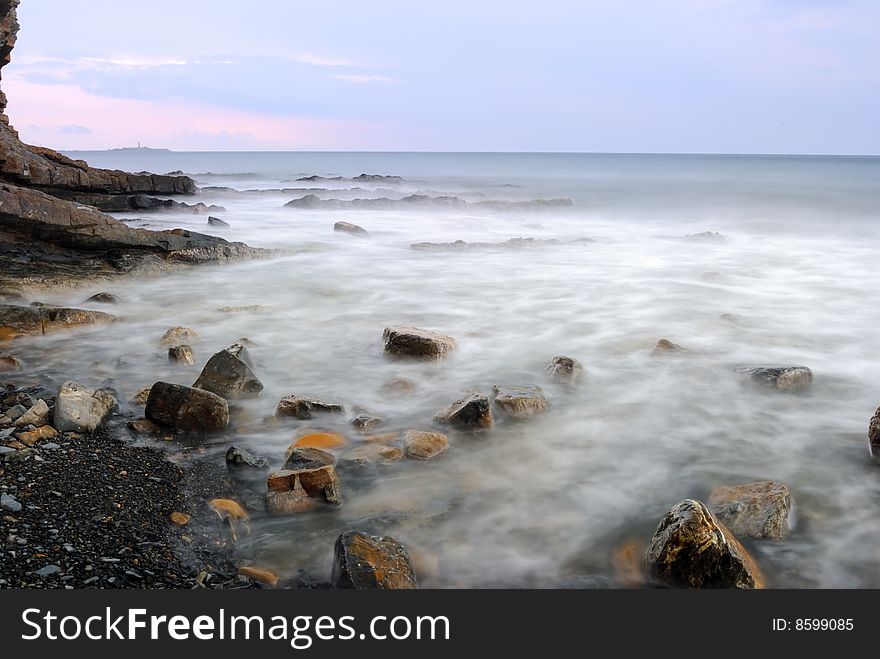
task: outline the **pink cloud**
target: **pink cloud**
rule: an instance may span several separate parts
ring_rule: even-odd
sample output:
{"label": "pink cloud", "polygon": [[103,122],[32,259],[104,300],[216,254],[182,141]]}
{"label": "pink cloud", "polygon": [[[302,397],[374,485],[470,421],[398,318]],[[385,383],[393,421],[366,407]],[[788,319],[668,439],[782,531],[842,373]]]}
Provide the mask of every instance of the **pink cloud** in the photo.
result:
{"label": "pink cloud", "polygon": [[[96,96],[74,85],[44,85],[9,76],[2,83],[10,102],[7,112],[13,125],[17,127],[23,140],[59,149],[99,149],[133,145],[139,142],[148,146],[186,150],[250,149],[255,150],[374,148],[385,146],[376,142],[384,132],[381,127],[360,122],[279,116],[227,109],[187,102],[157,102]],[[63,128],[74,125],[91,131],[72,132]]]}

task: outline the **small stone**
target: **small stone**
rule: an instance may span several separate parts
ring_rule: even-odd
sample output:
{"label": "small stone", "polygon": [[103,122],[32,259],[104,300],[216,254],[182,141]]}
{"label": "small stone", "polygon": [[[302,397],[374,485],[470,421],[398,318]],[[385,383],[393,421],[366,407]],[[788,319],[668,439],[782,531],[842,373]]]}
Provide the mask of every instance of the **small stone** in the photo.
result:
{"label": "small stone", "polygon": [[60,566],[56,565],[49,565],[35,571],[34,575],[44,578],[51,576],[60,572],[61,570]]}
{"label": "small stone", "polygon": [[2,353],[0,356],[0,372],[9,372],[21,370],[22,366],[22,362],[16,357],[8,353]]}
{"label": "small stone", "polygon": [[526,419],[543,413],[551,406],[540,386],[510,386],[494,385],[492,389],[494,398],[493,402],[495,410],[504,416],[515,419]]}
{"label": "small stone", "polygon": [[201,337],[195,330],[180,326],[175,326],[166,331],[160,341],[163,346],[172,346],[188,344]]}
{"label": "small stone", "polygon": [[207,363],[193,386],[211,392],[228,400],[233,399],[257,397],[263,389],[263,385],[253,372],[253,365],[246,347],[242,343],[237,343],[214,354]]}
{"label": "small stone", "polygon": [[120,298],[112,293],[104,292],[99,292],[87,298],[85,302],[92,302],[106,304],[117,304],[120,302]]}
{"label": "small stone", "polygon": [[292,452],[285,463],[283,470],[269,474],[267,484],[267,506],[271,513],[296,513],[314,510],[319,503],[341,505],[342,498],[333,456],[321,450],[312,448],[297,448]]}
{"label": "small stone", "polygon": [[398,461],[403,457],[403,452],[398,448],[377,443],[362,444],[352,449],[340,457],[340,463],[343,464],[363,466],[377,464],[385,464]]}
{"label": "small stone", "polygon": [[5,493],[0,493],[0,508],[11,513],[16,513],[22,511],[22,504],[13,497]]}
{"label": "small stone", "polygon": [[790,490],[785,484],[769,481],[761,481],[740,485],[717,487],[711,492],[708,503],[714,513],[735,535],[755,538],[782,539],[790,533],[793,504]]}
{"label": "small stone", "polygon": [[18,404],[6,410],[4,416],[10,421],[14,421],[20,418],[28,412],[28,408],[27,408],[20,404]]}
{"label": "small stone", "polygon": [[340,414],[345,412],[343,405],[337,402],[323,400],[315,396],[307,394],[289,395],[281,399],[276,409],[276,417],[291,417],[303,420],[311,419],[316,414],[322,414],[327,413]]}
{"label": "small stone", "polygon": [[39,447],[43,450],[57,450],[61,448],[60,445],[57,444],[53,442],[47,442],[43,444]]}
{"label": "small stone", "polygon": [[451,425],[468,430],[478,430],[488,428],[492,426],[493,421],[488,397],[478,393],[470,393],[434,415],[434,420],[439,423]]}
{"label": "small stone", "polygon": [[745,366],[735,369],[738,374],[748,377],[756,383],[774,388],[780,391],[793,392],[802,391],[810,388],[813,380],[813,374],[809,368],[801,366]]}
{"label": "small stone", "polygon": [[112,413],[119,407],[113,392],[108,389],[90,389],[72,381],[68,381],[62,385],[56,398],[54,413],[54,425],[59,432],[72,431],[86,432],[91,433],[104,425]]}
{"label": "small stone", "polygon": [[136,393],[131,399],[127,402],[132,405],[145,405],[149,397],[150,388],[143,388]]}
{"label": "small stone", "polygon": [[[23,414],[16,419],[15,424],[18,427],[30,425],[39,426],[44,425],[48,422],[49,412],[49,407],[41,398],[34,405]],[[9,416],[9,410],[6,415]]]}
{"label": "small stone", "polygon": [[128,428],[137,434],[159,434],[163,431],[160,426],[146,418],[133,419],[127,424]]}
{"label": "small stone", "polygon": [[426,431],[414,430],[408,430],[404,435],[404,445],[407,458],[422,461],[427,461],[436,457],[446,451],[449,447],[448,437],[444,434]]}
{"label": "small stone", "polygon": [[336,232],[342,232],[364,237],[370,236],[369,234],[365,229],[358,225],[343,221],[339,221],[334,224],[333,230]]}
{"label": "small stone", "polygon": [[168,349],[168,357],[169,361],[185,365],[191,366],[195,364],[194,354],[191,346],[184,344],[181,345],[173,346]]}
{"label": "small stone", "polygon": [[551,378],[571,384],[576,383],[581,377],[584,370],[582,364],[576,359],[564,356],[555,356],[549,365],[546,369]]}
{"label": "small stone", "polygon": [[687,499],[675,505],[662,519],[648,547],[645,560],[652,578],[668,586],[691,588],[733,588],[746,589],[763,588],[764,580],[760,570],[754,560],[729,530],[720,523],[704,504],[698,501]]}
{"label": "small stone", "polygon": [[151,389],[145,411],[146,418],[161,426],[167,426],[183,431],[190,431],[203,433],[224,430],[229,423],[229,412],[226,400],[208,391],[162,382],[156,382]]}
{"label": "small stone", "polygon": [[356,531],[348,531],[341,534],[336,541],[334,551],[334,561],[331,580],[335,587],[351,589],[417,589],[418,584],[413,564],[404,546],[393,538],[376,536]]}
{"label": "small stone", "polygon": [[230,224],[219,218],[212,216],[208,216],[207,221],[208,226],[216,227],[229,228]]}
{"label": "small stone", "polygon": [[189,514],[181,512],[172,512],[170,515],[170,521],[174,524],[179,526],[183,526],[189,523],[191,517]]}
{"label": "small stone", "polygon": [[227,451],[225,455],[226,464],[228,468],[233,469],[250,468],[260,470],[269,468],[269,461],[264,457],[255,455],[244,449],[232,445]]}
{"label": "small stone", "polygon": [[451,337],[428,330],[406,326],[392,326],[384,328],[383,337],[385,344],[385,354],[393,357],[426,360],[436,360],[444,358],[456,349],[456,341]]}
{"label": "small stone", "polygon": [[15,435],[16,439],[21,442],[26,446],[31,447],[39,441],[46,439],[50,439],[56,437],[60,433],[51,426],[45,425],[32,431],[19,433]]}
{"label": "small stone", "polygon": [[257,582],[273,587],[277,586],[280,577],[269,571],[252,566],[239,567],[239,574],[249,578]]}
{"label": "small stone", "polygon": [[372,430],[382,423],[382,418],[368,413],[361,413],[352,419],[351,424],[353,426],[361,432],[366,432]]}
{"label": "small stone", "polygon": [[664,338],[658,340],[656,345],[652,351],[651,356],[655,357],[670,356],[668,355],[687,353],[691,352],[690,350],[672,342]]}

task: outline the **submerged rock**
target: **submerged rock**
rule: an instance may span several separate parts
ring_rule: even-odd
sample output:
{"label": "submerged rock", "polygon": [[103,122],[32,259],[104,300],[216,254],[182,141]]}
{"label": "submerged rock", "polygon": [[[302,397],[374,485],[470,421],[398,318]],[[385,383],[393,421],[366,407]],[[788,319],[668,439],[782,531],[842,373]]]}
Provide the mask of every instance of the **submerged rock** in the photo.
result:
{"label": "submerged rock", "polygon": [[22,366],[22,362],[16,357],[8,353],[0,354],[0,372],[9,372],[21,370]]}
{"label": "submerged rock", "polygon": [[383,337],[385,344],[385,354],[396,357],[427,360],[443,358],[456,349],[456,341],[451,337],[428,330],[406,326],[393,326],[384,328]]}
{"label": "submerged rock", "polygon": [[434,415],[434,420],[439,423],[446,424],[469,430],[477,430],[491,427],[493,422],[489,399],[484,395],[477,393],[470,393]]}
{"label": "submerged rock", "polygon": [[572,384],[576,383],[581,378],[584,369],[581,363],[576,359],[564,356],[555,356],[546,369],[551,378],[564,382]]}
{"label": "submerged rock", "polygon": [[231,346],[218,352],[211,357],[193,386],[202,389],[209,391],[227,399],[249,398],[258,396],[264,387],[253,372],[253,365],[246,347],[241,343],[236,343]]}
{"label": "submerged rock", "polygon": [[168,355],[169,361],[191,366],[195,364],[195,360],[191,346],[187,345],[179,345],[168,348]]}
{"label": "submerged rock", "polygon": [[87,432],[91,433],[104,425],[109,417],[119,407],[114,393],[108,389],[91,389],[74,382],[70,381],[63,384],[56,398],[54,413],[54,427],[61,432],[70,431]]}
{"label": "submerged rock", "polygon": [[[461,251],[483,249],[530,249],[549,246],[560,246],[560,241],[556,239],[537,239],[530,237],[525,238],[519,237],[496,243],[481,242],[469,243],[463,240],[445,243],[423,242],[411,244],[410,249],[422,251]],[[583,239],[579,243],[590,239]]]}
{"label": "submerged rock", "polygon": [[321,503],[336,505],[342,505],[341,490],[335,466],[335,458],[330,454],[315,448],[298,448],[293,450],[287,459],[283,469],[269,474],[267,482],[267,506],[271,513],[293,513],[312,511]]}
{"label": "submerged rock", "polygon": [[4,304],[0,304],[0,340],[11,339],[19,336],[44,334],[65,329],[76,327],[107,324],[117,320],[116,316],[102,312],[71,308],[47,306],[20,306]]}
{"label": "submerged rock", "polygon": [[91,296],[84,301],[87,302],[91,302],[107,304],[118,304],[120,301],[119,297],[111,293],[105,292],[100,292]]}
{"label": "submerged rock", "polygon": [[810,388],[813,381],[813,373],[809,368],[802,366],[744,366],[736,368],[736,373],[749,378],[756,383],[769,386],[778,390],[792,392],[802,391]]}
{"label": "submerged rock", "polygon": [[410,395],[415,390],[416,385],[413,381],[406,378],[397,377],[385,382],[381,387],[381,393],[386,396],[391,397],[405,397]]}
{"label": "submerged rock", "polygon": [[346,531],[337,538],[334,549],[334,562],[331,579],[334,586],[338,588],[355,589],[417,589],[418,585],[414,567],[405,547],[393,538],[369,535],[358,531]]}
{"label": "submerged rock", "polygon": [[709,505],[714,513],[736,536],[782,540],[790,533],[793,505],[791,493],[786,485],[771,481],[761,481],[741,485],[721,486],[714,489],[709,496]]}
{"label": "submerged rock", "polygon": [[502,415],[515,419],[527,419],[545,412],[551,406],[540,386],[512,386],[494,385],[492,389],[494,398],[493,402],[495,410]]}
{"label": "submerged rock", "polygon": [[645,560],[652,578],[668,586],[690,588],[728,588],[751,589],[764,587],[764,578],[754,560],[729,530],[720,523],[704,504],[696,500],[686,499],[675,505],[662,519],[648,547]]}
{"label": "submerged rock", "polygon": [[227,451],[225,455],[225,461],[228,468],[232,470],[244,469],[248,468],[258,470],[268,469],[270,465],[268,460],[265,457],[257,456],[246,450],[232,445]]}
{"label": "submerged rock", "polygon": [[652,357],[659,357],[691,352],[690,350],[672,342],[664,338],[658,340],[656,345],[651,354]]}
{"label": "submerged rock", "polygon": [[303,420],[311,419],[315,414],[344,414],[345,410],[342,404],[334,401],[326,401],[308,394],[296,394],[283,397],[276,408],[276,417],[291,417]]}
{"label": "submerged rock", "polygon": [[372,430],[381,424],[383,419],[381,417],[364,412],[360,413],[352,419],[351,424],[353,426],[361,432],[367,432]]}
{"label": "submerged rock", "polygon": [[371,235],[365,229],[358,225],[343,221],[339,221],[334,224],[333,230],[336,232],[342,232],[364,237]]}
{"label": "submerged rock", "polygon": [[145,411],[145,417],[162,426],[170,427],[182,431],[190,431],[202,433],[224,430],[229,423],[229,412],[226,400],[208,391],[164,382],[156,382],[151,389]]}
{"label": "submerged rock", "polygon": [[396,447],[384,445],[380,443],[367,443],[357,446],[341,456],[340,461],[340,465],[352,465],[363,466],[381,464],[385,464],[398,461],[403,457],[403,451]]}
{"label": "submerged rock", "polygon": [[404,444],[406,457],[413,460],[426,461],[433,459],[446,451],[449,447],[449,441],[447,436],[441,433],[416,430],[408,430],[404,435]]}
{"label": "submerged rock", "polygon": [[188,344],[200,338],[199,333],[192,329],[180,326],[175,326],[166,331],[160,341],[161,345],[170,347]]}
{"label": "submerged rock", "polygon": [[207,225],[217,227],[229,228],[230,224],[223,220],[219,218],[212,216],[208,216],[207,221]]}

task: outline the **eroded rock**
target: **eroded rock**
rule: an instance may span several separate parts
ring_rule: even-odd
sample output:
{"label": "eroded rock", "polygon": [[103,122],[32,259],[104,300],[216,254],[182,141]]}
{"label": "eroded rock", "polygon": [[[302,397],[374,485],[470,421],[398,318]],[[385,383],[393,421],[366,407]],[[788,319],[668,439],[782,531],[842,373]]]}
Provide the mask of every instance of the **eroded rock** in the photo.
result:
{"label": "eroded rock", "polygon": [[433,419],[438,423],[451,425],[466,430],[477,430],[492,427],[493,421],[489,399],[484,395],[477,393],[471,393],[455,401],[451,405],[435,414]]}
{"label": "eroded rock", "polygon": [[493,402],[495,411],[504,416],[515,419],[527,419],[543,413],[549,409],[550,404],[540,386],[514,386],[494,385],[492,389],[494,398]]}
{"label": "eroded rock", "polygon": [[91,389],[74,382],[70,381],[63,384],[56,398],[54,413],[54,426],[59,432],[74,431],[91,433],[104,425],[112,413],[119,407],[114,392],[108,389]]}
{"label": "eroded rock", "polygon": [[253,365],[248,352],[244,345],[240,343],[236,343],[231,346],[218,352],[211,357],[193,386],[202,389],[209,391],[229,400],[234,399],[257,397],[263,389],[263,385],[253,372]]}
{"label": "eroded rock", "polygon": [[384,350],[386,354],[394,357],[424,360],[434,360],[444,358],[456,349],[456,341],[451,337],[428,330],[406,326],[393,326],[384,328],[383,337],[385,344]]}
{"label": "eroded rock", "polygon": [[283,397],[276,408],[276,417],[291,417],[302,420],[311,419],[314,415],[327,414],[344,414],[345,410],[341,403],[323,400],[318,397],[308,394],[296,394]]}
{"label": "eroded rock", "polygon": [[553,379],[572,384],[576,383],[581,378],[584,369],[581,363],[577,360],[573,358],[564,356],[555,356],[551,361],[546,370]]}
{"label": "eroded rock", "polygon": [[358,531],[347,531],[338,536],[334,549],[334,562],[331,579],[334,586],[338,588],[355,589],[417,589],[418,585],[414,567],[405,547],[393,538],[369,535]]}
{"label": "eroded rock", "polygon": [[228,405],[225,399],[205,390],[163,382],[156,382],[151,389],[146,405],[145,417],[160,425],[173,428],[177,430],[204,433],[225,430],[229,421]]}
{"label": "eroded rock", "polygon": [[342,505],[341,489],[336,471],[336,462],[334,456],[315,448],[298,448],[293,450],[287,459],[283,469],[269,474],[267,482],[267,506],[271,513],[296,513],[314,510],[319,504]]}
{"label": "eroded rock", "polygon": [[791,529],[793,502],[791,492],[785,484],[770,481],[761,481],[747,484],[717,487],[711,492],[708,503],[714,513],[735,535],[755,538],[782,539],[787,536]]}

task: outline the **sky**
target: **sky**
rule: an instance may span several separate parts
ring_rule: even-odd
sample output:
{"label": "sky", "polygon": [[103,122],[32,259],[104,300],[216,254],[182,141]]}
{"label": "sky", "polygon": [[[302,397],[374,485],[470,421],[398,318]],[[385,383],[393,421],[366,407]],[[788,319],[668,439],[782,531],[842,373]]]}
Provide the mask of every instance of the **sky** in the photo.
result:
{"label": "sky", "polygon": [[2,70],[2,86],[10,100],[7,113],[25,141],[61,149],[99,149],[140,144],[178,150],[320,150],[535,151],[880,154],[880,38],[880,3],[875,0],[441,0],[308,0],[206,0],[131,2],[120,0],[23,0],[19,9],[20,33],[10,63]]}

